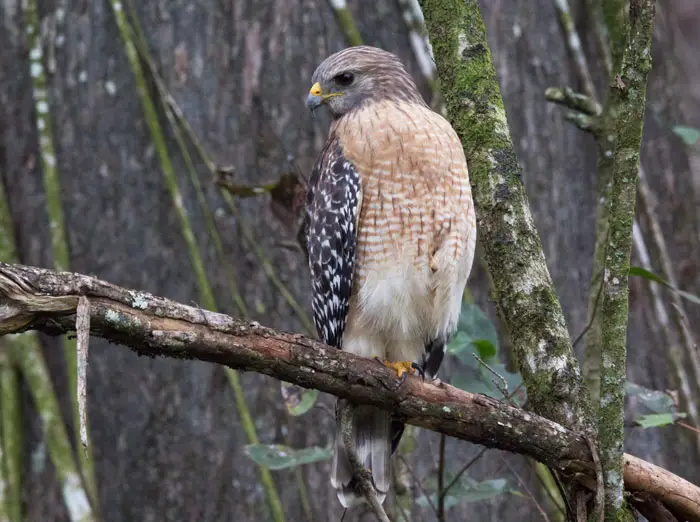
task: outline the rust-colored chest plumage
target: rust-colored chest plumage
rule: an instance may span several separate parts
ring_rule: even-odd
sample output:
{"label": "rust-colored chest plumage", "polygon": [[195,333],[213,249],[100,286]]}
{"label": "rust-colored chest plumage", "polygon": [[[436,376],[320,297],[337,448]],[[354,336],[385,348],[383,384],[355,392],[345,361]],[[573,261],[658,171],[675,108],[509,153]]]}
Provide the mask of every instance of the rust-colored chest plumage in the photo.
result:
{"label": "rust-colored chest plumage", "polygon": [[[394,102],[379,102],[364,107],[346,116],[335,124],[335,133],[339,137],[345,157],[354,164],[359,174],[362,188],[362,203],[359,217],[355,272],[355,285],[361,285],[371,272],[382,272],[385,266],[437,271],[439,263],[458,262],[466,245],[470,230],[473,226],[473,209],[467,167],[461,143],[447,121],[423,105]],[[434,257],[440,248],[443,252],[439,260]]]}

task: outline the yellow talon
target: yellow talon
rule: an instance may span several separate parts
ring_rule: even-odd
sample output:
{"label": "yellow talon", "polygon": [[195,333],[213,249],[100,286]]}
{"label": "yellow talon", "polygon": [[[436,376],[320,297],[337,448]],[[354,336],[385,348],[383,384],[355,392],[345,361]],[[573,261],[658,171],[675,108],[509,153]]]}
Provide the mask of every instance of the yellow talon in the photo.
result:
{"label": "yellow talon", "polygon": [[384,365],[395,370],[397,373],[399,378],[403,378],[405,374],[415,374],[416,370],[413,366],[412,361],[407,361],[393,362],[384,360]]}

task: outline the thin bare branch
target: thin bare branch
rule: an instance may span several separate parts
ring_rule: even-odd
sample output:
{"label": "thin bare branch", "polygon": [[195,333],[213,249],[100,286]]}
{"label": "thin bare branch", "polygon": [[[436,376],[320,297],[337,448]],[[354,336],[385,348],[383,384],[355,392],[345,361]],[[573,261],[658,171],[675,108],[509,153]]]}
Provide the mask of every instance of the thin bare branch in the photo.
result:
{"label": "thin bare branch", "polygon": [[575,25],[569,5],[567,0],[554,0],[554,4],[556,9],[560,24],[565,34],[567,47],[573,58],[576,67],[576,71],[583,86],[585,93],[592,98],[596,97],[595,90],[585,54],[578,33],[575,28]]}
{"label": "thin bare branch", "polygon": [[436,515],[438,511],[436,506],[432,499],[432,497],[425,489],[422,483],[418,477],[417,477],[404,456],[399,454],[399,458],[406,467],[414,482],[418,487],[421,492]]}
{"label": "thin bare branch", "polygon": [[79,297],[76,313],[77,351],[77,401],[79,413],[80,429],[80,439],[87,459],[88,440],[87,431],[87,382],[86,384],[90,329],[90,306],[88,298],[84,296]]}
{"label": "thin bare branch", "polygon": [[532,500],[543,519],[547,522],[549,522],[549,518],[545,511],[541,505],[531,491],[527,485],[526,481],[522,478],[515,468],[508,462],[508,460],[501,455],[500,457],[503,463],[516,478],[521,487],[524,489],[528,497]]}

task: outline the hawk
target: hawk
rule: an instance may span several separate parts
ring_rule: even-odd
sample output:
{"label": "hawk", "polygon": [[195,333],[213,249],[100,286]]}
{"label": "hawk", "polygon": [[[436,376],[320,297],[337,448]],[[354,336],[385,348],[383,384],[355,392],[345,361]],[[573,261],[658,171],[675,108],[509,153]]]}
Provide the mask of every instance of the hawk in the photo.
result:
{"label": "hawk", "polygon": [[[459,137],[446,119],[429,108],[397,55],[369,46],[355,46],[329,56],[315,69],[307,103],[312,110],[325,104],[332,117],[328,138],[312,170],[301,232],[305,239],[311,278],[313,317],[319,336],[327,344],[362,356],[378,358],[397,371],[400,378],[417,370],[422,376],[435,379],[449,340],[456,328],[464,289],[473,261],[476,238],[476,223],[466,160]],[[352,433],[359,461],[370,471],[380,502],[384,502],[390,483],[390,460],[405,426],[388,412],[368,406],[359,406],[354,411]],[[363,501],[353,477],[338,419],[330,480],[342,505],[347,508]],[[339,413],[344,401],[339,401],[335,411]]]}

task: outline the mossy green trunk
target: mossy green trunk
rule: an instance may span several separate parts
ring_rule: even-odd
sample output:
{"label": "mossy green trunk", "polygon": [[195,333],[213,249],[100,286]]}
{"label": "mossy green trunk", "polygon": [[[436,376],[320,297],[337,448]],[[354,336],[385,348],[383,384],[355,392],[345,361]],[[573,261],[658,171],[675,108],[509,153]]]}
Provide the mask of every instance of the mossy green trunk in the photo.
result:
{"label": "mossy green trunk", "polygon": [[469,166],[477,217],[478,233],[493,283],[493,297],[509,331],[527,390],[529,406],[540,414],[565,425],[577,428],[587,427],[591,418],[578,367],[559,301],[547,267],[522,180],[522,173],[514,151],[501,95],[487,42],[484,24],[476,0],[421,0],[422,6],[436,61],[440,83],[449,119],[462,141]]}
{"label": "mossy green trunk", "polygon": [[590,326],[586,334],[586,345],[583,363],[583,372],[585,381],[594,410],[597,411],[600,398],[600,368],[602,353],[602,325],[603,279],[609,231],[609,209],[612,184],[612,171],[613,167],[612,154],[614,147],[615,129],[610,126],[615,121],[606,116],[610,113],[610,104],[606,104],[601,121],[601,134],[598,140],[597,193],[599,199],[596,218],[596,238],[588,305],[588,319]]}
{"label": "mossy green trunk", "polygon": [[628,318],[628,277],[632,243],[632,234],[635,209],[640,149],[644,120],[647,78],[651,68],[651,47],[654,19],[654,0],[631,0],[628,44],[623,54],[620,68],[610,88],[609,101],[614,119],[615,141],[613,156],[612,184],[608,214],[609,228],[603,280],[601,337],[602,347],[599,423],[599,439],[605,484],[606,500],[605,521],[630,520],[631,514],[625,507],[623,495],[623,477],[624,407],[626,371],[626,349]]}

